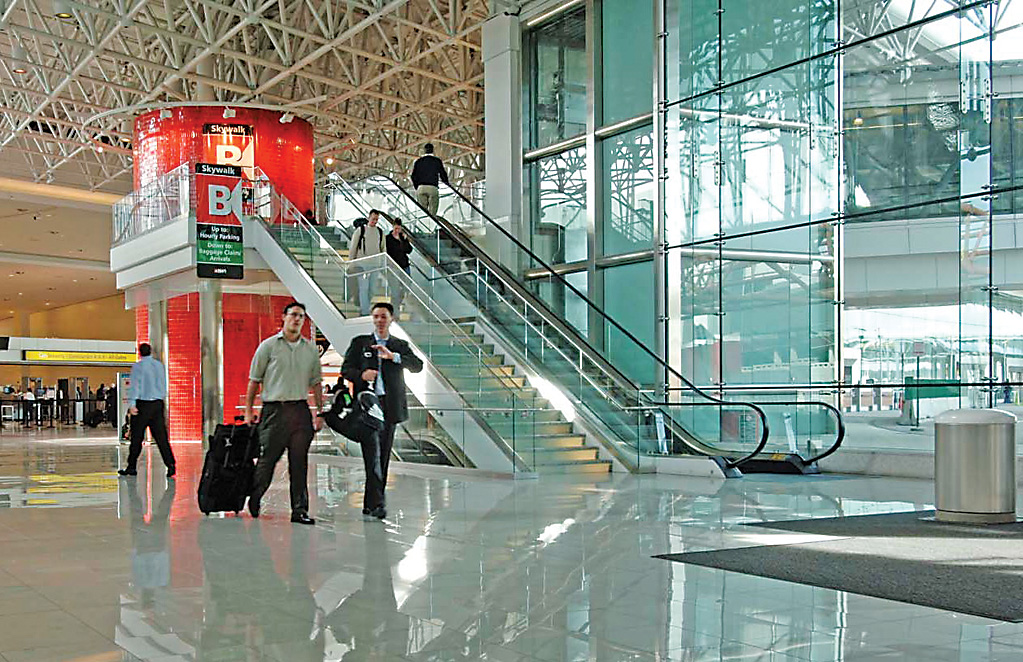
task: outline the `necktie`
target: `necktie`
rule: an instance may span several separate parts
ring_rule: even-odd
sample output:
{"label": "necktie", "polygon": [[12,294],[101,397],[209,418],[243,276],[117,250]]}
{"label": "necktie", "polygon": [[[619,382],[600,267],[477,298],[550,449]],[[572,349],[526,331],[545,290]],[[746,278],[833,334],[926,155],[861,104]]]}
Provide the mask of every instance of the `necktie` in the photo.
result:
{"label": "necktie", "polygon": [[[382,361],[378,352],[377,357],[377,375],[374,386],[374,391],[376,395],[381,396],[385,393],[384,385],[382,375]],[[382,345],[386,345],[386,340],[382,339],[378,339],[376,344]]]}

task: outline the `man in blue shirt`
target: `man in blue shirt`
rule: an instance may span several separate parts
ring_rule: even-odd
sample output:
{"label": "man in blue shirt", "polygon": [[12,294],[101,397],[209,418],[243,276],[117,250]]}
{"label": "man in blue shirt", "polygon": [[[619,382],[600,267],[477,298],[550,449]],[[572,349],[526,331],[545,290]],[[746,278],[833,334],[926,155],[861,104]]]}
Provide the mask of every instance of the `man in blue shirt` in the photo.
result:
{"label": "man in blue shirt", "polygon": [[131,437],[126,468],[118,471],[121,476],[137,476],[136,465],[142,449],[142,443],[146,428],[148,428],[160,452],[167,470],[167,477],[172,478],[175,474],[176,463],[169,441],[165,413],[165,402],[167,391],[166,373],[163,364],[152,356],[151,346],[147,342],[139,345],[140,359],[131,369],[129,402],[131,417]]}

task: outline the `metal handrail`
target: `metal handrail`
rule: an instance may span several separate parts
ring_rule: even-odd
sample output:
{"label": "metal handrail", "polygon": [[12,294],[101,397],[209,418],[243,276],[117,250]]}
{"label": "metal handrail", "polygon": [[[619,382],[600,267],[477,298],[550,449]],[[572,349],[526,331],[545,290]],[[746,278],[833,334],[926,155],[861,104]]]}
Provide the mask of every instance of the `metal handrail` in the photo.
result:
{"label": "metal handrail", "polygon": [[[414,197],[410,195],[391,177],[384,175],[373,175],[391,183],[397,193],[404,196],[446,232],[454,242],[485,265],[508,288],[513,291],[578,350],[621,387],[639,393],[641,389],[605,358],[573,329],[567,325],[530,291],[522,286],[505,268],[480,249],[456,227],[441,217],[430,214]],[[737,459],[726,459],[726,464],[729,468],[737,466],[761,453],[766,446],[769,435],[769,427],[765,413],[754,403],[723,400],[703,391],[661,359],[627,330],[606,314],[594,303],[504,229],[497,224],[459,191],[451,189],[476,211],[491,226],[496,228],[532,259],[550,272],[564,285],[577,295],[671,375],[691,388],[693,392],[716,404],[749,407],[759,416],[762,426],[761,438],[753,450]],[[696,452],[711,455],[715,453],[694,447],[688,437],[698,442],[693,435],[678,429],[684,442]]]}
{"label": "metal handrail", "polygon": [[[811,464],[831,455],[839,449],[846,435],[846,428],[843,416],[838,408],[828,403],[821,401],[793,401],[773,401],[758,403],[762,407],[769,407],[778,405],[787,406],[800,406],[804,405],[819,406],[830,412],[835,418],[837,430],[835,442],[828,448],[822,452],[809,458],[803,459],[804,463]],[[665,402],[648,403],[650,405],[664,407],[690,407],[723,406],[717,403],[703,402]],[[650,406],[638,405],[625,408],[629,410],[640,411],[650,411]]]}

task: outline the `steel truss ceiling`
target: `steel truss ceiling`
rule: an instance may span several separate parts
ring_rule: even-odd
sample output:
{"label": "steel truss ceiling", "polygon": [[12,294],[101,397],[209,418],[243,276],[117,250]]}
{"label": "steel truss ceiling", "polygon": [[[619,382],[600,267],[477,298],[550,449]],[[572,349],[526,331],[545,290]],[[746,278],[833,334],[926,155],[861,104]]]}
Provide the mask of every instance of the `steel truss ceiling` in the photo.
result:
{"label": "steel truss ceiling", "polygon": [[477,179],[483,168],[483,70],[479,30],[487,15],[486,0],[95,0],[66,2],[72,17],[54,17],[54,0],[0,0],[0,168],[6,175],[97,190],[125,191],[131,187],[130,145],[133,111],[126,110],[89,122],[98,114],[148,103],[194,101],[261,103],[284,107],[314,124],[320,168],[328,156],[336,160],[332,168],[349,177],[382,170],[405,175],[424,143],[433,142],[456,176]]}

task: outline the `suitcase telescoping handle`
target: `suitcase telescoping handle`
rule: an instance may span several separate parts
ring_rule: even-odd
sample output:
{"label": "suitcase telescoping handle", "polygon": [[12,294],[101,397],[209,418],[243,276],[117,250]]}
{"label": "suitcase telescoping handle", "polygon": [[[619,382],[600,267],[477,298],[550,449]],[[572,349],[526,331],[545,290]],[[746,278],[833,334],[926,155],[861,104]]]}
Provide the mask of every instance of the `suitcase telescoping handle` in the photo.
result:
{"label": "suitcase telescoping handle", "polygon": [[[233,426],[229,437],[225,445],[225,451],[224,456],[223,467],[227,469],[229,462],[230,454],[229,450],[233,444],[235,434],[237,433],[239,426]],[[236,423],[244,421],[246,417],[236,415],[234,419]],[[246,456],[249,452],[248,446],[246,449]]]}

